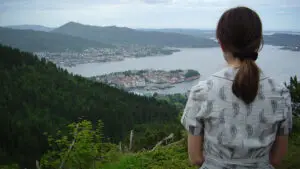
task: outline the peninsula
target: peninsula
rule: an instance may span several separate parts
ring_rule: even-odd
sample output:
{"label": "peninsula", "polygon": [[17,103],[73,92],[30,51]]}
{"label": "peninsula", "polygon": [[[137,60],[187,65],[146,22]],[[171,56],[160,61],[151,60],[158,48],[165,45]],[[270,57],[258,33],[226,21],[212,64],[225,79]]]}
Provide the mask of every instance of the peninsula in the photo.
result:
{"label": "peninsula", "polygon": [[113,73],[105,75],[91,77],[91,79],[97,81],[105,83],[115,87],[120,88],[127,90],[140,89],[151,91],[162,89],[172,88],[176,84],[194,80],[199,79],[200,75],[198,71],[194,70],[176,70],[168,71],[147,69],[149,70],[134,70],[122,72]]}

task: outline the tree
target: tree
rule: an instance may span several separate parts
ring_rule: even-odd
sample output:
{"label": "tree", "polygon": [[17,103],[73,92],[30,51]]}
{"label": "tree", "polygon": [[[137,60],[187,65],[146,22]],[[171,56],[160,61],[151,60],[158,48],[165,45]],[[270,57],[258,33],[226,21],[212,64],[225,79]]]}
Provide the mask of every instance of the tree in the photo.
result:
{"label": "tree", "polygon": [[[2,138],[0,141],[1,164],[13,164],[17,163],[21,168],[34,168],[36,160],[40,158],[49,148],[47,137],[42,133],[46,132],[50,135],[55,135],[56,131],[60,129],[62,133],[66,132],[65,127],[66,125],[77,121],[79,117],[89,120],[93,126],[97,126],[97,120],[101,119],[105,125],[103,129],[103,133],[104,141],[114,143],[121,141],[128,135],[127,133],[139,124],[147,124],[150,126],[154,123],[162,124],[176,121],[175,120],[174,114],[178,114],[176,108],[168,103],[145,97],[134,95],[98,82],[91,81],[90,79],[68,73],[66,70],[57,67],[52,62],[41,60],[30,53],[24,52],[0,45],[0,121],[0,131]],[[66,136],[70,137],[70,135],[63,134]]]}
{"label": "tree", "polygon": [[53,136],[48,136],[49,145],[51,146],[51,150],[46,153],[42,158],[41,163],[41,167],[44,168],[92,168],[96,161],[96,160],[101,159],[102,130],[103,126],[102,122],[99,119],[97,127],[93,131],[92,122],[84,120],[80,122],[68,125],[68,132],[66,136],[60,131],[57,132],[57,136],[56,140]]}
{"label": "tree", "polygon": [[285,84],[289,90],[291,95],[292,101],[293,114],[299,116],[300,114],[300,82],[299,84],[298,80],[296,76],[295,77],[291,77],[290,79],[290,83],[289,85]]}
{"label": "tree", "polygon": [[189,77],[199,76],[200,75],[198,71],[192,70],[188,70],[186,74],[185,73],[185,78],[191,78]]}

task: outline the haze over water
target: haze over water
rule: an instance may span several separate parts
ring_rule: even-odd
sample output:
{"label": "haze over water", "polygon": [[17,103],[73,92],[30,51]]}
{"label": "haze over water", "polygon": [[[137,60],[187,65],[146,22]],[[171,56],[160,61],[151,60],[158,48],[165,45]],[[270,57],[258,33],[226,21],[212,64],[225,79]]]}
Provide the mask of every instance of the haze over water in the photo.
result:
{"label": "haze over water", "polygon": [[[225,67],[226,63],[224,59],[220,48],[196,48],[190,49],[181,49],[181,51],[167,56],[162,56],[139,58],[130,58],[123,61],[104,63],[95,63],[81,64],[74,67],[66,67],[67,71],[87,77],[98,75],[101,75],[113,72],[120,72],[128,70],[155,69],[167,70],[184,69],[196,69],[201,75],[200,80],[205,80],[209,76]],[[259,57],[257,63],[267,76],[271,76],[280,82],[288,81],[290,77],[296,75],[300,78],[300,52],[297,52],[285,50],[281,50],[277,47],[265,45],[263,49],[259,54]],[[190,89],[197,81],[180,84],[173,88],[158,92],[163,93],[183,93]]]}

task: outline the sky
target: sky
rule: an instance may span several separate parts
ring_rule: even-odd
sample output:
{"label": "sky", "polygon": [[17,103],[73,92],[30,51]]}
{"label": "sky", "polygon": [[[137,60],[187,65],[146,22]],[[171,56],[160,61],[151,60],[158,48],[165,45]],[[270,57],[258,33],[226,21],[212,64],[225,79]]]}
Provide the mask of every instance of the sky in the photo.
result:
{"label": "sky", "polygon": [[264,30],[273,30],[300,31],[300,23],[298,17],[300,17],[300,0],[0,0],[0,26],[17,25],[28,24],[41,25],[49,27],[58,27],[70,21],[78,22],[84,24],[103,26],[121,26],[133,28],[181,28],[204,29],[215,29],[217,23],[219,18],[226,9],[238,6],[246,6],[255,10],[261,17],[263,24]]}

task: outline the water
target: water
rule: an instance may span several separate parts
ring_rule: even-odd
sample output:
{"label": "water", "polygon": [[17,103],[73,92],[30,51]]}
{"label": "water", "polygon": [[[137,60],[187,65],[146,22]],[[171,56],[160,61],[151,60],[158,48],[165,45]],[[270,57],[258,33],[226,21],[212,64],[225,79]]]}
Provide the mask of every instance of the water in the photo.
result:
{"label": "water", "polygon": [[[91,63],[78,65],[74,67],[66,67],[67,71],[87,77],[115,72],[120,72],[128,70],[153,69],[169,70],[180,69],[194,69],[200,72],[201,76],[200,80],[205,80],[207,77],[225,67],[226,63],[223,58],[220,48],[196,48],[192,49],[181,49],[181,51],[167,56],[162,56],[139,58],[130,58],[123,61],[106,63]],[[260,53],[257,63],[266,74],[276,79],[280,82],[288,81],[290,77],[296,75],[300,78],[300,52],[297,52],[285,50],[281,50],[277,47],[266,45]],[[161,93],[184,93],[197,83],[197,80],[192,82],[184,83],[177,85],[173,88],[157,92]]]}

